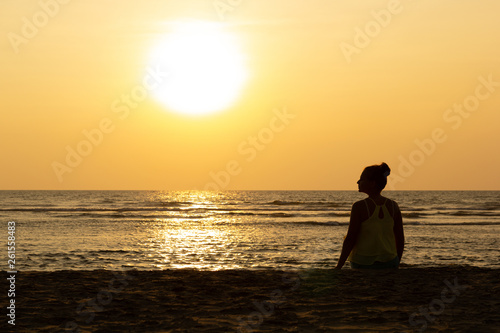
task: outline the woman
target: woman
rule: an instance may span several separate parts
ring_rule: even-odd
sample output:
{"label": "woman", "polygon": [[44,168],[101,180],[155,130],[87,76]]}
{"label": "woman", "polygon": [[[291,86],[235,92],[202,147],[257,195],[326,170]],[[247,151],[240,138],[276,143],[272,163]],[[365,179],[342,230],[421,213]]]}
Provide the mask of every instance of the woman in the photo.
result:
{"label": "woman", "polygon": [[387,177],[390,173],[390,169],[385,162],[380,165],[374,165],[365,168],[357,182],[359,191],[367,194],[369,198],[353,203],[348,231],[344,240],[341,254],[335,269],[341,269],[348,258],[352,268],[398,268],[404,249],[404,235],[401,212],[396,202],[382,196],[381,192],[387,184]]}

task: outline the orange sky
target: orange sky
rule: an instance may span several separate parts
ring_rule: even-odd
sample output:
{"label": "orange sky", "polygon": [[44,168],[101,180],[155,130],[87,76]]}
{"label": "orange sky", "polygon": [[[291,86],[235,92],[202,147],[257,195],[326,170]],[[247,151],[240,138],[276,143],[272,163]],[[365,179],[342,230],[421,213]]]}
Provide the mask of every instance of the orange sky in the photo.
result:
{"label": "orange sky", "polygon": [[[164,1],[101,1],[18,1],[9,0],[0,2],[0,27],[3,37],[0,41],[2,114],[0,125],[0,189],[132,189],[354,190],[362,167],[384,161],[393,169],[390,188],[401,190],[499,190],[500,59],[500,2],[493,0],[469,1],[372,1],[360,3],[351,1],[242,0]],[[172,36],[179,21],[208,22],[231,38],[231,45],[241,57],[246,78],[230,104],[212,114],[193,116],[174,110],[148,91],[146,96],[125,112],[114,112],[123,95],[137,93],[152,69],[151,54],[161,41]],[[220,77],[236,72],[229,69],[230,57],[218,64],[219,45],[210,46],[205,51],[192,53],[215,74],[209,88],[222,95],[232,87],[222,87]],[[187,91],[190,100],[203,104],[202,91]],[[213,50],[215,60],[207,60]]]}

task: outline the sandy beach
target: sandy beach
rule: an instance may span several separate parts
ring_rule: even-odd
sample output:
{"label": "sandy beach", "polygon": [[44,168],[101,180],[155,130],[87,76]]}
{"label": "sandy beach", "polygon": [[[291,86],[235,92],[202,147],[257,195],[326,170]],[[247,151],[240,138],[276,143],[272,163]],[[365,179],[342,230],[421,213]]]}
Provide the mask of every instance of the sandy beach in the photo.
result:
{"label": "sandy beach", "polygon": [[[257,271],[240,270],[208,271],[184,270],[115,272],[102,270],[90,271],[21,272],[16,275],[16,307],[15,330],[3,316],[2,327],[14,332],[236,332],[476,332],[500,332],[500,270],[470,267],[451,266],[440,268],[420,268],[408,267],[393,271],[320,270],[292,271],[265,270]],[[2,297],[2,309],[7,308],[6,298]]]}

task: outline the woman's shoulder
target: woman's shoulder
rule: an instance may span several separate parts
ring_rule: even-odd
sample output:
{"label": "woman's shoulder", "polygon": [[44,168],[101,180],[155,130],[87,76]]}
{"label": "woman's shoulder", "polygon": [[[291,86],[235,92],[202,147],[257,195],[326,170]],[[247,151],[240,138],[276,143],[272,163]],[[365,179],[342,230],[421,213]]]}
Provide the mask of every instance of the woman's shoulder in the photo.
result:
{"label": "woman's shoulder", "polygon": [[389,198],[385,197],[386,201],[385,202],[385,206],[392,211],[397,211],[399,210],[399,206],[398,206],[397,202]]}
{"label": "woman's shoulder", "polygon": [[354,202],[354,203],[352,206],[352,211],[355,212],[366,212],[368,205],[367,200],[368,200],[367,198],[365,199]]}
{"label": "woman's shoulder", "polygon": [[397,202],[395,200],[385,197],[384,197],[386,201],[386,205],[388,202],[388,204],[397,206]]}
{"label": "woman's shoulder", "polygon": [[356,208],[361,206],[366,207],[367,202],[368,198],[365,198],[365,199],[354,202],[353,207],[353,208],[356,207]]}

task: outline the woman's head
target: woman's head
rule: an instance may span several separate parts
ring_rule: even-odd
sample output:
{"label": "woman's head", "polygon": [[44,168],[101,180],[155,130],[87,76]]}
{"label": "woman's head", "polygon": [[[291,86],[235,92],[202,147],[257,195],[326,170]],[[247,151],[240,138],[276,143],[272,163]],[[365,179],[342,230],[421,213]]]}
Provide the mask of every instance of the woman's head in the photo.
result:
{"label": "woman's head", "polygon": [[362,192],[371,191],[381,192],[385,187],[387,183],[387,177],[390,173],[390,167],[385,163],[381,163],[383,164],[369,166],[364,169],[358,182],[359,186],[359,190]]}

